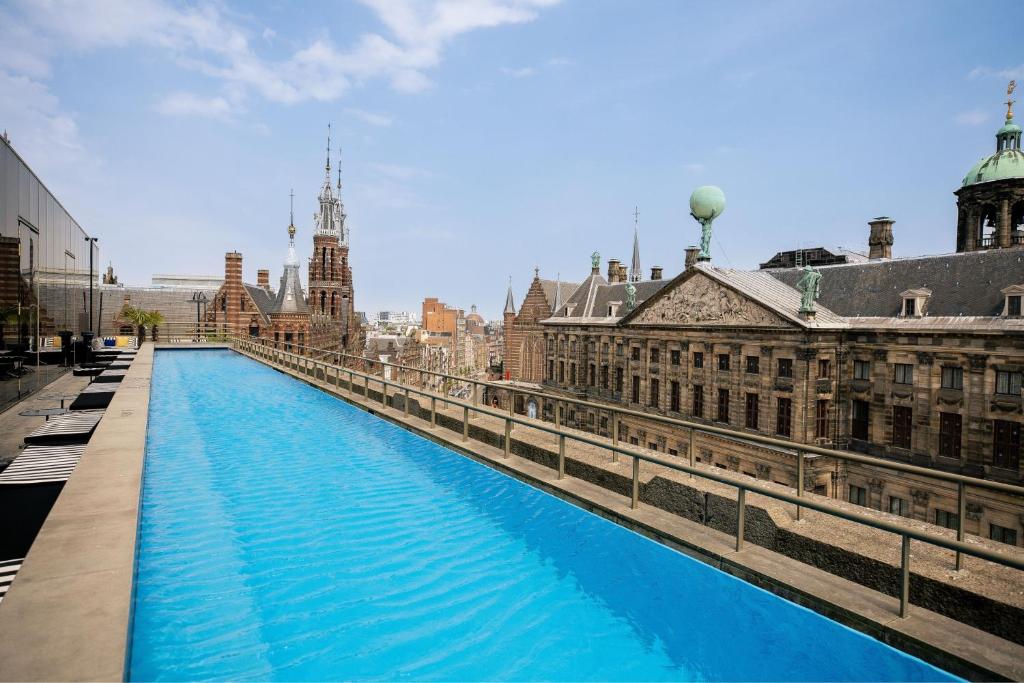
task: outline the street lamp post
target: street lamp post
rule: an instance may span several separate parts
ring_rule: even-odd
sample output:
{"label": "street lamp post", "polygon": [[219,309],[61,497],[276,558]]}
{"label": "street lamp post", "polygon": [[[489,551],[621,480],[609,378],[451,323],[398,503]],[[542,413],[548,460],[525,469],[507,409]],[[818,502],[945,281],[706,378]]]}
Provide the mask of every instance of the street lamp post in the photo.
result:
{"label": "street lamp post", "polygon": [[94,287],[94,247],[99,238],[95,237],[84,237],[85,241],[89,244],[89,331],[93,332],[93,326],[94,322],[93,313]]}
{"label": "street lamp post", "polygon": [[192,300],[195,304],[197,310],[195,343],[200,342],[200,313],[201,309],[207,302],[207,298],[204,291],[195,291],[192,296]]}

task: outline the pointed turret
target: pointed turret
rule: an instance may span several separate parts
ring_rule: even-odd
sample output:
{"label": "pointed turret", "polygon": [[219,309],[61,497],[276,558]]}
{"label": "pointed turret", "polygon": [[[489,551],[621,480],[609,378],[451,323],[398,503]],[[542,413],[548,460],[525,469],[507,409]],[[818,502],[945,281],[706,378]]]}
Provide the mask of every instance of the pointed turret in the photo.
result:
{"label": "pointed turret", "polygon": [[506,303],[504,310],[504,314],[514,316],[516,313],[512,289],[511,276],[509,276],[509,283],[507,291]]}
{"label": "pointed turret", "polygon": [[303,293],[299,275],[299,266],[295,248],[295,235],[297,231],[294,225],[292,209],[290,222],[288,227],[289,245],[279,289],[275,302],[271,310],[271,314],[290,313],[307,313],[309,309]]}
{"label": "pointed turret", "polygon": [[638,282],[642,280],[642,270],[640,258],[638,231],[638,207],[635,207],[634,217],[635,221],[634,228],[634,235],[633,250],[629,276],[629,281],[634,282]]}
{"label": "pointed turret", "polygon": [[561,307],[563,303],[561,294],[561,290],[560,273],[557,273],[556,280],[554,296],[554,301],[552,307],[552,311],[557,312]]}

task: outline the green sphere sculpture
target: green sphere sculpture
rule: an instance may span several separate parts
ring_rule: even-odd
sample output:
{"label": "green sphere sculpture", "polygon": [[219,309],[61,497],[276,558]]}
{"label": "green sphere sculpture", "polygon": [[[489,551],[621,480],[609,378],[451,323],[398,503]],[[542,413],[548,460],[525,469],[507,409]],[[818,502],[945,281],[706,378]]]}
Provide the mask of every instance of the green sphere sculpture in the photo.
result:
{"label": "green sphere sculpture", "polygon": [[691,216],[701,224],[702,231],[701,235],[699,260],[710,260],[710,244],[712,233],[712,222],[725,211],[725,196],[721,189],[715,186],[701,186],[694,190],[690,198]]}

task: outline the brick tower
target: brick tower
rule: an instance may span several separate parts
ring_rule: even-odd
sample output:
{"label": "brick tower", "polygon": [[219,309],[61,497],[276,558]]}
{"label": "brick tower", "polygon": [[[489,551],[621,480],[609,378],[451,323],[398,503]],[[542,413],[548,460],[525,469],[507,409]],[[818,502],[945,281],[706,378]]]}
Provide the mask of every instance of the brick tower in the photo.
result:
{"label": "brick tower", "polygon": [[348,262],[349,246],[349,233],[345,222],[346,216],[341,198],[341,172],[339,160],[336,190],[331,186],[330,143],[330,132],[328,132],[327,160],[325,166],[325,179],[318,196],[319,208],[314,217],[313,251],[309,262],[308,277],[309,307],[315,327],[329,330],[324,343],[358,354],[362,351],[359,345],[361,327],[354,310],[354,293],[351,269]]}

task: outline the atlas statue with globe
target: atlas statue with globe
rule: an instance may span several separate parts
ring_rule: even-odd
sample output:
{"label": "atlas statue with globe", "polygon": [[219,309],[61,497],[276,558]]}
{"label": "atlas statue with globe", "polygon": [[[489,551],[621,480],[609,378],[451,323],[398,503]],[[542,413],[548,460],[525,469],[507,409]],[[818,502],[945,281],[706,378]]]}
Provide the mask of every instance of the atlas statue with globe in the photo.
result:
{"label": "atlas statue with globe", "polygon": [[697,260],[710,260],[710,245],[712,234],[712,222],[725,211],[725,196],[721,189],[715,186],[701,186],[694,190],[690,198],[691,216],[701,224],[700,252]]}

